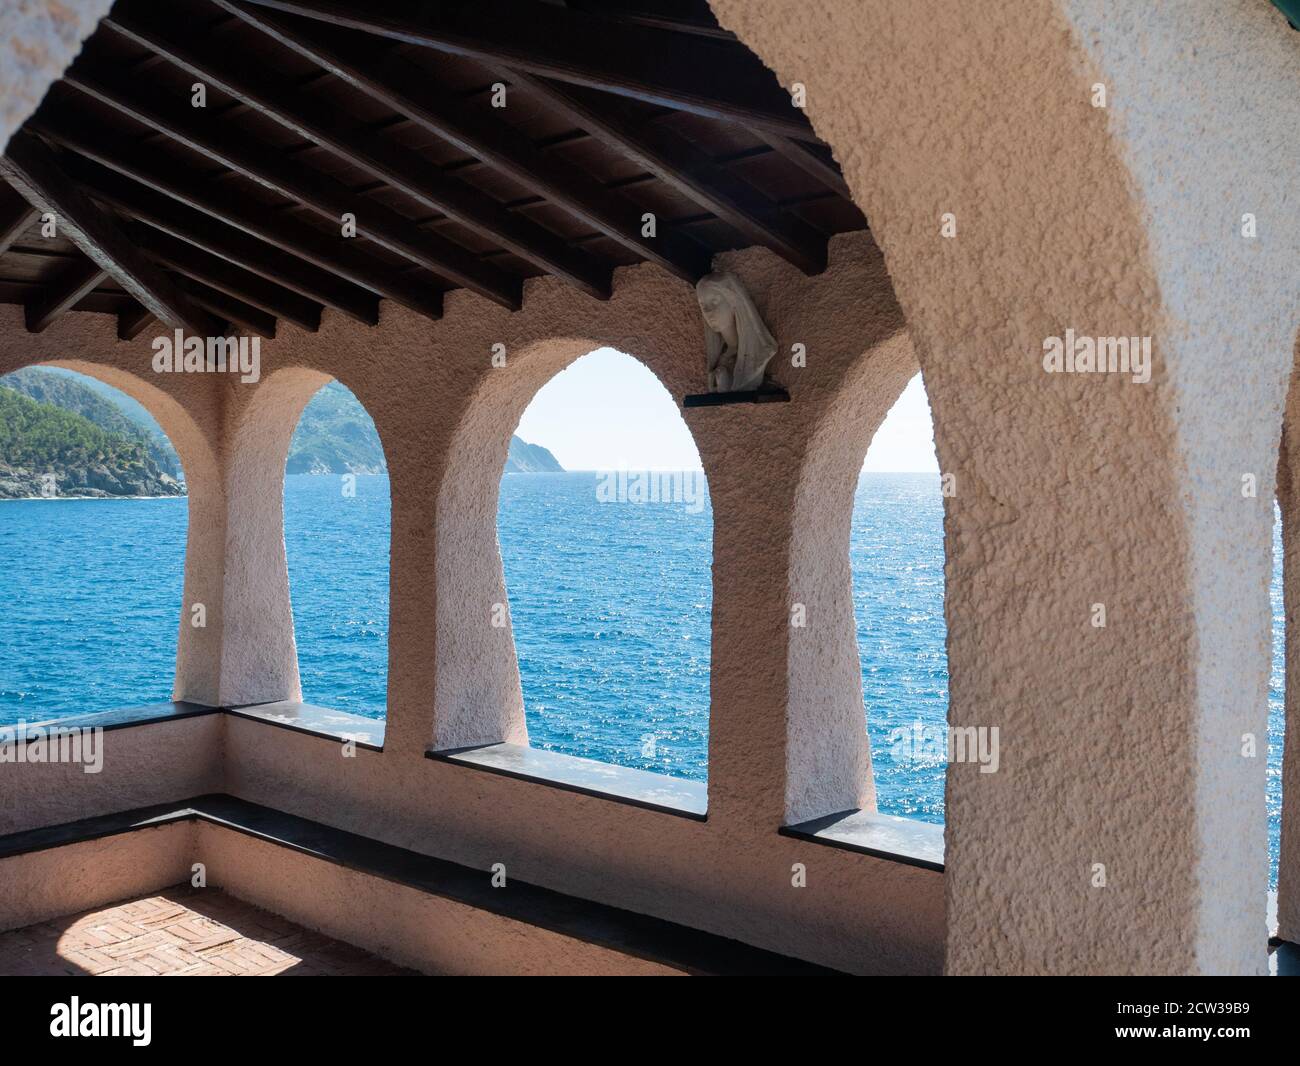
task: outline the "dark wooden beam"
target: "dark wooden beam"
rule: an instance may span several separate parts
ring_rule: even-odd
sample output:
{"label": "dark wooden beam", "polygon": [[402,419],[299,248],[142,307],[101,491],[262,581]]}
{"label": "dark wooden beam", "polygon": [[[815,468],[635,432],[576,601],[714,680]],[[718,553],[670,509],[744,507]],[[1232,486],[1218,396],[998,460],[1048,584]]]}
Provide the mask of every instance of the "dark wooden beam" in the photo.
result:
{"label": "dark wooden beam", "polygon": [[7,251],[22,233],[32,225],[41,214],[19,194],[7,186],[0,186],[0,255]]}
{"label": "dark wooden beam", "polygon": [[182,276],[177,278],[177,284],[199,304],[211,312],[238,327],[242,327],[241,332],[268,338],[275,338],[276,322],[274,317],[248,304],[190,278]]}
{"label": "dark wooden beam", "polygon": [[166,173],[175,164],[146,144],[123,156],[120,140],[85,123],[44,112],[30,120],[43,134],[72,151],[62,161],[66,171],[95,197],[121,213],[141,219],[168,234],[257,275],[371,326],[378,322],[378,300],[372,293],[178,201],[171,193],[181,194],[171,181],[159,182],[152,174]]}
{"label": "dark wooden beam", "polygon": [[[142,45],[359,168],[472,229],[524,259],[601,299],[609,295],[611,267],[566,243],[560,237],[530,219],[511,213],[504,205],[465,182],[446,176],[423,155],[375,132],[340,122],[334,111],[273,74],[231,60],[228,49],[212,45],[201,32],[188,25],[152,16],[148,21],[130,17],[129,10],[106,19],[104,25]],[[386,217],[373,199],[364,199],[353,209],[359,221],[371,219],[367,235],[376,240],[383,236],[393,250],[412,259],[411,247],[446,261],[441,267],[423,263],[456,282],[508,306],[519,307],[520,282],[441,237],[422,230],[412,232],[409,221],[390,211]],[[258,180],[296,181],[297,190],[284,193],[324,212],[325,179],[313,171],[292,172],[291,162],[274,150],[259,172]],[[173,116],[168,133],[176,137],[188,129],[208,133],[206,151],[217,156],[209,123],[184,122],[184,116]],[[338,219],[341,202],[354,198],[343,189],[328,212]],[[248,148],[245,138],[227,137],[227,148]],[[241,161],[229,163],[237,169],[260,162],[246,153]],[[393,222],[386,231],[376,232],[380,222]]]}
{"label": "dark wooden beam", "polygon": [[269,316],[282,317],[311,332],[318,331],[322,309],[321,305],[277,284],[268,281],[229,262],[141,222],[136,222],[127,227],[132,239],[153,258],[168,267],[246,304],[266,312]]}
{"label": "dark wooden beam", "polygon": [[705,5],[703,10],[689,2],[683,3],[663,2],[647,3],[642,0],[565,0],[565,6],[571,9],[625,22],[689,33],[732,42],[737,42],[736,34],[722,28]]}
{"label": "dark wooden beam", "polygon": [[799,141],[754,129],[755,134],[760,137],[778,153],[831,190],[852,201],[853,197],[848,184],[839,168],[816,149]]}
{"label": "dark wooden beam", "polygon": [[434,85],[422,71],[387,50],[379,41],[315,22],[221,0],[215,2],[283,44],[326,69],[371,98],[409,117],[417,125],[504,174],[642,257],[693,283],[709,270],[711,255],[701,244],[678,232],[664,228],[655,238],[642,236],[642,207],[603,186],[582,169],[536,148],[529,138],[453,93]]}
{"label": "dark wooden beam", "polygon": [[117,333],[118,339],[124,341],[134,340],[152,323],[158,320],[148,308],[138,304],[131,309],[120,312],[118,316]]}
{"label": "dark wooden beam", "polygon": [[170,326],[187,329],[201,336],[214,335],[215,321],[174,286],[168,277],[136,248],[108,214],[100,209],[63,173],[51,149],[32,133],[21,131],[12,137],[0,162],[0,171],[8,182],[34,206],[55,212],[60,231],[154,314]]}
{"label": "dark wooden beam", "polygon": [[85,123],[69,123],[46,116],[37,116],[38,129],[75,153],[64,157],[65,168],[92,195],[122,213],[140,219],[178,239],[368,325],[378,323],[378,300],[373,294],[179,202],[155,188],[145,167],[162,165],[162,161],[143,148],[136,151],[133,163],[116,158],[121,148],[116,139],[88,129]]}
{"label": "dark wooden beam", "polygon": [[[412,278],[399,275],[358,248],[346,244],[347,238],[331,239],[318,230],[288,217],[278,217],[225,186],[207,180],[203,174],[177,166],[175,159],[148,146],[75,121],[42,119],[40,128],[62,144],[167,196],[258,239],[255,248],[266,249],[268,245],[318,268],[328,279],[327,285],[313,279],[311,292],[290,284],[287,270],[272,278],[330,306],[348,307],[349,313],[373,325],[378,319],[377,306],[367,299],[356,301],[354,286],[389,297],[433,318],[441,309],[440,294]],[[268,276],[254,265],[257,256],[244,256],[236,261],[247,269]],[[100,192],[117,183],[104,183],[102,173],[87,180]],[[155,218],[146,219],[183,239],[190,239]],[[218,239],[229,247],[239,244],[223,229]],[[206,250],[225,255],[204,242]],[[340,287],[340,277],[353,284]],[[319,279],[321,274],[312,271],[310,278]],[[135,208],[121,207],[122,211],[133,212]]]}
{"label": "dark wooden beam", "polygon": [[767,247],[811,275],[825,269],[827,237],[801,220],[785,213],[753,187],[713,161],[708,154],[684,138],[654,123],[636,125],[621,113],[622,109],[605,95],[578,86],[564,85],[525,73],[502,68],[500,74],[508,81],[523,87],[565,115],[567,119],[619,153],[630,159],[695,203],[737,229],[748,240]]}
{"label": "dark wooden beam", "polygon": [[86,259],[74,264],[53,283],[49,290],[25,305],[25,322],[28,332],[35,333],[41,332],[63,313],[71,308],[96,287],[109,274],[94,260]]}
{"label": "dark wooden beam", "polygon": [[[122,77],[100,67],[90,74],[91,64],[79,63],[65,73],[63,81],[95,99],[267,187],[307,206],[340,227],[333,242],[317,229],[290,223],[317,257],[295,252],[420,312],[436,318],[435,301],[424,300],[421,291],[400,281],[393,271],[378,265],[367,271],[368,255],[340,231],[344,214],[351,213],[356,219],[357,233],[443,276],[464,284],[513,309],[519,307],[519,282],[436,234],[414,228],[410,221],[371,199],[354,195],[343,184],[285,157],[283,152],[260,145],[226,126],[195,115],[202,112],[151,102],[149,90],[129,88]],[[358,281],[357,270],[368,280]]]}
{"label": "dark wooden beam", "polygon": [[369,0],[362,6],[346,0],[251,0],[255,4],[494,64],[503,64],[532,73],[706,116],[803,138],[816,138],[805,116],[769,69],[747,48],[663,28],[634,25],[541,3],[520,4],[509,0],[476,0],[472,3],[411,4],[408,0]]}

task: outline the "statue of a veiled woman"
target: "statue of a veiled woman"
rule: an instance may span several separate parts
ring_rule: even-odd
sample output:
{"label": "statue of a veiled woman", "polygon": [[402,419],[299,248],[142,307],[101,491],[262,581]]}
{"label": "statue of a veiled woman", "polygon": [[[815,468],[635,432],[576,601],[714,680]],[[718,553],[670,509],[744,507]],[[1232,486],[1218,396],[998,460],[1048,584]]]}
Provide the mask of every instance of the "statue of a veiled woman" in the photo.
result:
{"label": "statue of a veiled woman", "polygon": [[696,285],[697,299],[706,325],[708,386],[710,392],[733,392],[757,390],[762,385],[766,368],[776,351],[776,341],[762,320],[752,300],[739,279],[728,272],[715,272],[704,277]]}

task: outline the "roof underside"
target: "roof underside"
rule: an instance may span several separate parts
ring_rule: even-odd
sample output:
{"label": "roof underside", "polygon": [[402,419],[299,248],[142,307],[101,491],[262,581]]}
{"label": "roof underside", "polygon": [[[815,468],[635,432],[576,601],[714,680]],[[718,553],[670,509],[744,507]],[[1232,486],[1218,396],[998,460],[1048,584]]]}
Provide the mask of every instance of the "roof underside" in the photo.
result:
{"label": "roof underside", "polygon": [[[325,306],[373,324],[382,298],[437,318],[445,291],[464,287],[511,309],[521,305],[523,279],[550,273],[595,298],[608,296],[613,268],[648,260],[691,282],[706,273],[713,253],[761,244],[812,274],[823,268],[830,236],[866,226],[834,161],[770,70],[713,19],[705,0],[471,0],[433,4],[332,0],[120,0],[0,161],[0,300],[25,305],[28,329],[41,330],[67,310],[115,313],[124,338],[160,320],[202,332],[242,331],[271,336],[280,317],[314,330]],[[43,236],[41,210],[57,215],[57,235]],[[346,216],[354,216],[356,236],[344,236]]]}

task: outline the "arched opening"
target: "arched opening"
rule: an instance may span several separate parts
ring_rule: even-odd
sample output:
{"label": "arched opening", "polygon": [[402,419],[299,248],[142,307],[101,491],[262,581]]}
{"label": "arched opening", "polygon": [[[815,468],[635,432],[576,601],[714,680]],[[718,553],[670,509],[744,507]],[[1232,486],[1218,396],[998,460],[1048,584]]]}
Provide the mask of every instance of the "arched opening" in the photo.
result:
{"label": "arched opening", "polygon": [[698,451],[674,401],[655,375],[642,363],[614,349],[599,349],[574,362],[537,391],[520,419],[499,488],[498,531],[529,740],[532,747],[701,782],[707,779],[711,598],[712,516]]}
{"label": "arched opening", "polygon": [[302,410],[288,448],[283,485],[284,540],[299,675],[303,701],[378,720],[385,719],[388,659],[390,495],[387,465],[375,423],[355,395],[338,381],[331,381],[318,389]]}
{"label": "arched opening", "polygon": [[948,682],[944,609],[943,484],[935,455],[931,417],[922,379],[919,372],[903,391],[872,439],[855,492],[850,543],[854,608],[877,808],[880,812],[942,824],[948,741]]}
{"label": "arched opening", "polygon": [[185,477],[176,448],[152,414],[134,398],[96,378],[61,367],[44,365],[24,368],[0,379],[0,580],[5,608],[6,650],[0,670],[0,725],[74,717],[105,710],[168,701],[176,684],[178,629],[184,593],[188,514]]}

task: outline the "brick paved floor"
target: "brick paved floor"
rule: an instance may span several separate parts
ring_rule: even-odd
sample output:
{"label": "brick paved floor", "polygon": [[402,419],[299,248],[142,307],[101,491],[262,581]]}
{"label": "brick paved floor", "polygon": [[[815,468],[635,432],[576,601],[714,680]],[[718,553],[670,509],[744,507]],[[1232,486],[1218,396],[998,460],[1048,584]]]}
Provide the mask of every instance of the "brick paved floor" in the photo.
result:
{"label": "brick paved floor", "polygon": [[364,975],[397,976],[413,974],[364,951],[307,929],[212,889],[195,889],[184,885],[158,894],[0,934],[0,976],[100,975],[105,976],[162,975],[260,976],[265,975],[320,976]]}

